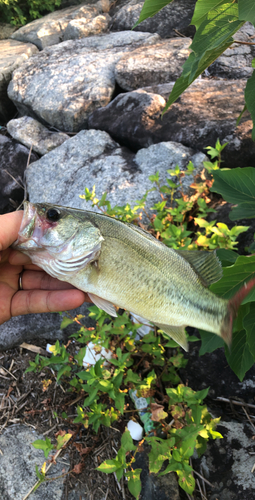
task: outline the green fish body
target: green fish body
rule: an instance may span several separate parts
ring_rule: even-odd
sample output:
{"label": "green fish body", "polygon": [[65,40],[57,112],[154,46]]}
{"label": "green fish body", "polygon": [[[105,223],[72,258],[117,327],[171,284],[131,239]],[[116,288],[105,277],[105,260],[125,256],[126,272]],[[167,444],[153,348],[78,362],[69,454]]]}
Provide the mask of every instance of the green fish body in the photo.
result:
{"label": "green fish body", "polygon": [[30,256],[31,260],[53,277],[63,280],[88,293],[94,303],[111,314],[116,315],[114,305],[140,316],[157,326],[179,343],[183,348],[187,349],[185,326],[192,326],[212,332],[223,337],[226,342],[230,343],[232,332],[232,322],[239,304],[234,307],[232,302],[218,297],[207,288],[210,284],[220,279],[222,274],[220,262],[214,252],[198,251],[179,251],[169,248],[146,232],[136,226],[119,221],[103,214],[46,204],[33,204],[25,202],[24,214],[18,240],[14,243],[15,248]]}

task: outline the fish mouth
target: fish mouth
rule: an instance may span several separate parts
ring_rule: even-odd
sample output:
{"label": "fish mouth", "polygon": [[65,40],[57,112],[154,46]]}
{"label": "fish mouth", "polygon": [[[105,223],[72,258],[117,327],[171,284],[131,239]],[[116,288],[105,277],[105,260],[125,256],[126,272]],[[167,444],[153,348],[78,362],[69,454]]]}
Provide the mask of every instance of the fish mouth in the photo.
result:
{"label": "fish mouth", "polygon": [[[45,248],[46,247],[39,242],[43,237],[47,228],[48,228],[48,224],[43,217],[38,214],[36,206],[30,202],[25,201],[24,204],[24,211],[19,232],[17,240],[13,243],[12,248],[22,251],[23,250],[27,250],[31,251]],[[60,251],[64,248],[56,247],[56,251]],[[56,224],[51,222],[50,225],[51,227]]]}
{"label": "fish mouth", "polygon": [[12,248],[16,250],[20,250],[36,248],[41,248],[38,242],[38,237],[41,236],[43,231],[39,231],[40,235],[38,233],[38,229],[36,232],[36,222],[37,214],[36,207],[32,203],[25,201],[24,204],[23,216],[18,234],[17,240],[13,243]]}

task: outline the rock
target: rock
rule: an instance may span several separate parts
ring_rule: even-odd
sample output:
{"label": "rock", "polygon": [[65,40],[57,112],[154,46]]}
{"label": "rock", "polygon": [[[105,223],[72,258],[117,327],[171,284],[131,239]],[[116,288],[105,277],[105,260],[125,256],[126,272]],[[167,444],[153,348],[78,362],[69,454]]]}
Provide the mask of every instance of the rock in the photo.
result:
{"label": "rock", "polygon": [[206,452],[199,461],[193,459],[193,466],[195,463],[195,470],[199,470],[201,466],[201,471],[205,478],[213,485],[213,489],[206,484],[207,496],[211,500],[253,500],[254,496],[254,474],[252,471],[254,467],[254,443],[253,436],[254,432],[249,423],[245,424],[233,421],[227,422],[221,421],[216,430],[221,433],[224,439],[217,439],[208,443]]}
{"label": "rock", "polygon": [[64,33],[64,40],[74,39],[78,39],[93,35],[96,35],[105,31],[107,31],[111,17],[107,14],[97,16],[88,22],[86,18],[77,19],[70,21]]}
{"label": "rock", "polygon": [[97,109],[89,116],[88,123],[88,128],[104,130],[110,134],[113,139],[130,148],[136,151],[142,147],[146,147],[154,143],[150,136],[150,128],[154,129],[156,122],[160,128],[161,114],[166,104],[165,100],[162,96],[140,90],[131,92],[128,92],[124,94],[120,94],[111,102],[106,107]]}
{"label": "rock", "polygon": [[[191,160],[195,167],[195,175],[203,170],[203,162],[208,158],[202,153],[197,153],[191,149],[175,143],[161,143],[139,151],[136,156],[114,142],[106,132],[87,130],[79,133],[43,157],[38,161],[28,166],[26,176],[30,202],[46,202],[64,205],[77,208],[91,210],[91,204],[87,205],[80,197],[86,186],[91,192],[95,184],[97,197],[99,198],[107,191],[107,199],[111,202],[112,206],[117,205],[121,206],[129,203],[133,206],[136,200],[142,198],[146,191],[152,187],[149,176],[159,171],[160,181],[165,182],[168,169],[174,169],[177,163],[183,170]],[[147,205],[149,209],[153,204],[161,199],[159,193],[153,191],[148,194]],[[189,190],[189,183],[183,187]]]}
{"label": "rock", "polygon": [[164,107],[163,99],[167,100],[173,87],[173,83],[151,86],[137,91],[119,95],[107,106],[94,111],[89,118],[89,127],[98,128],[106,131],[118,142],[135,150],[165,141],[174,141],[202,151],[207,145],[214,146],[218,137],[222,143],[229,142],[222,154],[225,167],[232,168],[240,166],[249,166],[255,163],[255,145],[251,137],[252,124],[249,113],[245,112],[239,126],[236,128],[236,120],[244,106],[244,89],[246,84],[245,80],[233,81],[223,81],[200,79],[192,84],[161,118],[160,114]]}
{"label": "rock", "polygon": [[[46,439],[29,427],[25,425],[16,424],[11,426],[4,430],[0,437],[0,448],[2,453],[0,455],[0,490],[1,500],[22,500],[32,487],[37,483],[36,466],[40,469],[45,460],[43,450],[37,449],[32,446],[32,442],[38,439]],[[43,483],[36,492],[29,495],[29,500],[61,500],[64,493],[64,485],[65,477],[62,477],[64,471],[68,472],[70,465],[67,455],[63,455],[50,469],[50,475],[52,474],[55,480]]]}
{"label": "rock", "polygon": [[10,135],[15,139],[23,144],[29,148],[29,150],[32,145],[34,151],[42,156],[60,145],[65,141],[69,139],[68,135],[63,133],[50,131],[39,122],[28,116],[25,116],[20,118],[9,121],[7,125],[7,129]]}
{"label": "rock", "polygon": [[133,467],[134,469],[138,468],[142,469],[141,475],[142,489],[141,493],[140,500],[180,500],[179,491],[177,480],[175,473],[171,472],[163,476],[159,476],[153,473],[149,473],[149,464],[148,455],[150,448],[147,443],[143,443],[143,451],[138,451]]}
{"label": "rock", "polygon": [[[229,48],[220,56],[216,60],[208,69],[208,74],[219,77],[234,79],[248,78],[252,75],[253,71],[251,64],[252,60],[255,56],[255,47],[252,45],[234,44]],[[253,38],[255,34],[255,27],[250,23],[247,23],[234,35],[233,39],[243,42],[254,42]]]}
{"label": "rock", "polygon": [[64,131],[76,132],[86,127],[87,117],[96,108],[107,105],[111,99],[115,89],[115,79],[114,72],[116,64],[125,51],[133,50],[139,46],[154,43],[159,39],[158,35],[134,32],[124,32],[90,37],[79,40],[64,42],[54,47],[49,47],[22,66],[20,70],[15,71],[8,88],[8,93],[22,115],[28,115],[43,122]]}
{"label": "rock", "polygon": [[[163,38],[170,38],[178,36],[180,32],[190,37],[195,32],[194,27],[189,26],[194,10],[195,4],[195,0],[177,0],[166,6],[153,17],[147,19],[140,24],[134,30],[157,33]],[[115,31],[131,30],[138,19],[144,2],[137,2],[137,0],[132,0],[119,9],[113,18],[111,29]]]}
{"label": "rock", "polygon": [[22,27],[14,33],[13,32],[12,38],[16,40],[33,43],[41,50],[48,46],[54,45],[60,43],[63,39],[65,30],[72,19],[77,19],[84,18],[89,20],[98,15],[99,12],[96,6],[88,5],[84,5],[80,6],[74,6],[64,9],[55,11]]}
{"label": "rock", "polygon": [[146,47],[141,47],[129,53],[124,54],[116,65],[115,72],[116,81],[123,90],[133,90],[151,85],[166,83],[174,81],[179,78],[182,72],[182,66],[188,57],[191,38],[175,38],[170,40],[163,40],[154,45]]}
{"label": "rock", "polygon": [[188,384],[193,390],[198,391],[210,387],[209,394],[209,404],[213,411],[217,413],[217,416],[222,416],[226,419],[227,410],[230,405],[225,403],[216,403],[216,398],[219,397],[236,400],[242,400],[248,403],[254,404],[255,372],[255,364],[246,374],[244,379],[241,383],[238,378],[227,363],[223,347],[210,353],[199,356],[200,342],[189,343],[189,352],[184,354],[185,358],[188,359],[188,365],[180,370],[180,376],[184,383],[188,382]]}
{"label": "rock", "polygon": [[10,37],[14,32],[17,29],[16,26],[10,25],[12,24],[4,23],[0,22],[0,40],[6,39],[10,38]]}
{"label": "rock", "polygon": [[0,63],[0,120],[3,120],[4,123],[9,119],[13,117],[16,111],[15,107],[8,97],[7,94],[7,88],[12,76],[12,72],[17,68],[25,61],[29,58],[34,54],[38,52],[38,49],[33,45],[29,43],[23,43],[8,39],[0,41],[1,60]]}
{"label": "rock", "polygon": [[[222,158],[226,168],[234,168],[240,166],[248,166],[254,163],[255,157],[255,145],[251,137],[252,125],[249,112],[245,112],[238,127],[236,127],[236,121],[244,106],[244,91],[246,84],[246,80],[230,81],[201,79],[194,82],[169,109],[163,116],[160,123],[155,124],[155,134],[159,141],[166,140],[173,140],[200,150],[207,146],[214,146],[218,137],[222,143],[227,142],[231,143],[223,150]],[[166,84],[143,89],[149,92],[154,92],[161,95],[167,100],[174,84]],[[154,142],[158,142],[155,137]]]}
{"label": "rock", "polygon": [[[0,325],[0,351],[5,351],[21,344],[24,342],[29,343],[44,339],[46,348],[46,341],[53,344],[58,340],[66,342],[69,335],[77,332],[77,324],[69,324],[63,331],[60,327],[64,315],[66,314],[64,312],[61,317],[59,313],[45,313],[41,314],[26,314],[28,315],[14,317],[4,324]],[[85,302],[81,307],[69,312],[74,316],[77,314],[82,314],[86,316],[86,319],[82,320],[87,326],[94,326],[93,321],[88,316],[88,306]]]}
{"label": "rock", "polygon": [[[27,148],[13,140],[3,135],[0,135],[0,214],[6,213],[14,210],[22,203],[24,196],[23,178],[29,154],[29,150]],[[38,159],[38,156],[33,153],[32,152],[30,160],[32,162]]]}

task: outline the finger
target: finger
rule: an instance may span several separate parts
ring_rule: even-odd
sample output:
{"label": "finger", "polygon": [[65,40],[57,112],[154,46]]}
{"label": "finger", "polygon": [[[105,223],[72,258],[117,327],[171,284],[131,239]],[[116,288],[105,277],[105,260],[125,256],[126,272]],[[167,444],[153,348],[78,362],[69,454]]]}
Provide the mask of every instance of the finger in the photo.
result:
{"label": "finger", "polygon": [[33,271],[35,270],[25,270],[22,275],[22,286],[23,290],[39,289],[42,290],[55,290],[74,289],[74,286],[64,281],[61,281],[48,275],[48,274],[43,271],[39,270]]}
{"label": "finger", "polygon": [[0,251],[4,250],[10,246],[17,239],[23,215],[23,211],[17,211],[11,213],[5,214],[0,216]]}
{"label": "finger", "polygon": [[56,312],[73,309],[82,305],[86,298],[86,294],[78,289],[73,289],[71,290],[49,291],[32,290],[26,291],[20,291],[15,294],[12,301],[11,310],[11,315],[15,316],[33,313]]}
{"label": "finger", "polygon": [[13,265],[23,265],[31,263],[31,259],[26,255],[16,250],[11,250],[9,257],[9,262]]}

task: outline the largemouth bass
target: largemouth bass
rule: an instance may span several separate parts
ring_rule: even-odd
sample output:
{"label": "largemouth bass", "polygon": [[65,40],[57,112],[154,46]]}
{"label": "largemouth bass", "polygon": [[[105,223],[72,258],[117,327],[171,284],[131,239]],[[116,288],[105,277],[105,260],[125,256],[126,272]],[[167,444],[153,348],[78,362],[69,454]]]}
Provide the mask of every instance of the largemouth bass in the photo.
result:
{"label": "largemouth bass", "polygon": [[29,256],[34,263],[54,277],[67,282],[88,293],[92,301],[100,308],[116,317],[115,306],[126,309],[159,327],[185,349],[187,349],[185,326],[191,326],[212,332],[222,337],[226,343],[230,346],[232,334],[232,323],[241,302],[255,284],[255,279],[250,282],[238,292],[234,298],[229,301],[216,296],[207,287],[221,278],[222,274],[221,265],[215,253],[204,251],[179,251],[169,248],[145,231],[132,224],[127,224],[105,215],[92,212],[47,204],[33,204],[25,201],[22,222],[18,237],[13,247]]}

